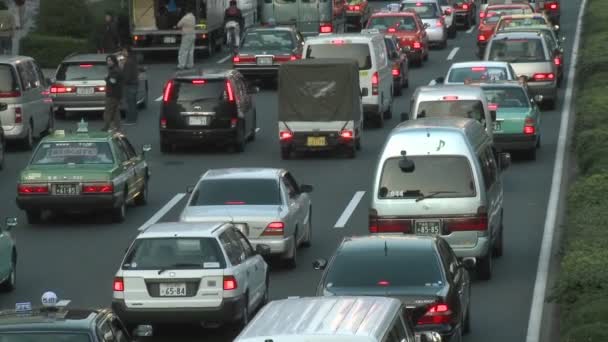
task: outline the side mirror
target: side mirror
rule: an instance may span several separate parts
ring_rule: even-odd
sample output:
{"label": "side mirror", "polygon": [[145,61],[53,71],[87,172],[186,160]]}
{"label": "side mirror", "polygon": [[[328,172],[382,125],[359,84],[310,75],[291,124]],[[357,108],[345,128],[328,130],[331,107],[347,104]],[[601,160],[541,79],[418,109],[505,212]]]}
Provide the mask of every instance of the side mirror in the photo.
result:
{"label": "side mirror", "polygon": [[441,76],[439,78],[438,76],[435,80],[436,83],[439,84],[443,84],[445,81],[445,77]]}
{"label": "side mirror", "polygon": [[363,88],[361,91],[361,96],[363,97],[368,96],[369,92],[368,93],[368,88]]}
{"label": "side mirror", "polygon": [[314,261],[313,261],[312,265],[314,270],[323,270],[326,268],[327,264],[327,260],[325,259],[318,259]]}
{"label": "side mirror", "polygon": [[268,256],[271,254],[271,250],[270,246],[263,244],[257,244],[255,248],[256,253],[262,256]]}
{"label": "side mirror", "polygon": [[186,190],[187,193],[189,194],[193,193],[194,189],[194,186],[188,186]]}
{"label": "side mirror", "polygon": [[313,191],[313,187],[312,185],[302,184],[300,186],[300,192],[305,193],[309,193]]}
{"label": "side mirror", "polygon": [[442,342],[441,334],[440,336],[439,333],[435,332],[426,331],[424,332],[417,332],[415,338],[416,336],[415,340],[418,342]]}
{"label": "side mirror", "polygon": [[248,87],[248,93],[251,94],[255,94],[259,93],[260,89],[258,86],[252,86]]}
{"label": "side mirror", "polygon": [[133,330],[132,335],[132,336],[137,337],[151,337],[153,334],[153,327],[150,325],[139,325]]}
{"label": "side mirror", "polygon": [[476,259],[474,258],[463,258],[462,261],[462,265],[467,269],[471,269],[475,268],[476,264]]}
{"label": "side mirror", "polygon": [[8,109],[8,104],[4,103],[0,103],[0,111],[4,111]]}
{"label": "side mirror", "polygon": [[497,112],[494,110],[490,110],[490,115],[493,122],[496,121],[497,116]]}
{"label": "side mirror", "polygon": [[535,95],[533,99],[537,104],[540,104],[543,100],[543,95],[537,94],[539,95]]}
{"label": "side mirror", "polygon": [[405,121],[409,120],[409,113],[405,112],[402,112],[401,115],[401,121]]}
{"label": "side mirror", "polygon": [[142,147],[142,152],[145,153],[151,151],[152,148],[150,144],[144,144]]}
{"label": "side mirror", "polygon": [[424,23],[423,27],[426,29],[430,27],[431,26],[427,23]]}
{"label": "side mirror", "polygon": [[509,168],[511,164],[511,157],[510,153],[506,153],[504,152],[499,154],[500,162],[500,166],[501,170],[505,170]]}
{"label": "side mirror", "polygon": [[11,230],[17,226],[17,222],[18,222],[16,217],[9,217],[5,219],[6,230]]}

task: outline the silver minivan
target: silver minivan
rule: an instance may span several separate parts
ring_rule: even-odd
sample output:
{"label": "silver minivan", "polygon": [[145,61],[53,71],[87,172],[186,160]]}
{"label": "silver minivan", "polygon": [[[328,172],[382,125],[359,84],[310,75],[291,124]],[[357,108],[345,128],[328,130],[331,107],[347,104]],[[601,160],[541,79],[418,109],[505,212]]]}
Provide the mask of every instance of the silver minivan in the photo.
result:
{"label": "silver minivan", "polygon": [[496,154],[492,140],[478,121],[464,118],[428,118],[401,123],[389,135],[376,166],[369,217],[369,233],[395,233],[425,235],[439,235],[447,241],[459,258],[475,258],[478,279],[490,279],[492,271],[492,256],[502,256],[503,244],[503,186],[501,172],[510,165],[510,155],[506,153]]}
{"label": "silver minivan", "polygon": [[34,148],[34,139],[40,137],[53,130],[54,122],[51,99],[48,95],[48,81],[44,76],[38,64],[33,58],[24,56],[0,56],[0,102],[8,104],[6,108],[0,108],[0,120],[7,141],[16,141],[23,145],[28,150]]}

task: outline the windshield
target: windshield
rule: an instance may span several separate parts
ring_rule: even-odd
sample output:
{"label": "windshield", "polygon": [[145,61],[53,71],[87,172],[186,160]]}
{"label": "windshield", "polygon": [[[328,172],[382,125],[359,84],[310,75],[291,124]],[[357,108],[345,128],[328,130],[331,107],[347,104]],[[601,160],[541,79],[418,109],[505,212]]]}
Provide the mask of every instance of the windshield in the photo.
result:
{"label": "windshield", "polygon": [[225,80],[221,79],[205,80],[178,80],[175,84],[174,92],[177,96],[177,102],[190,102],[211,99],[218,100],[223,98],[225,89]]}
{"label": "windshield", "polygon": [[58,333],[46,331],[38,333],[34,332],[23,332],[19,331],[14,333],[0,333],[0,342],[90,342],[91,340],[89,335],[85,333],[57,332]]}
{"label": "windshield", "polygon": [[502,67],[463,67],[461,68],[452,68],[449,72],[448,79],[448,83],[465,83],[465,80],[473,81],[494,80],[492,81],[503,80],[508,80],[506,68]]}
{"label": "windshield", "polygon": [[19,86],[17,80],[14,70],[11,65],[5,64],[0,64],[0,93],[6,93],[19,90]]}
{"label": "windshield", "polygon": [[494,104],[498,105],[498,109],[503,108],[530,108],[530,103],[523,88],[516,87],[492,87],[484,86],[483,89],[485,95],[488,102]]}
{"label": "windshield", "polygon": [[529,26],[544,25],[548,25],[544,18],[540,17],[535,17],[533,18],[503,18],[498,26],[498,30],[502,30],[503,28],[524,27]]}
{"label": "windshield", "polygon": [[369,20],[368,28],[377,29],[383,31],[387,30],[389,27],[394,28],[399,31],[409,31],[413,32],[417,31],[416,21],[413,17],[409,16],[382,16],[378,17],[374,17]]}
{"label": "windshield", "polygon": [[454,101],[448,100],[442,101],[426,101],[418,103],[417,118],[429,117],[454,117],[471,118],[485,124],[485,120],[483,104],[480,100],[458,100]]}
{"label": "windshield", "polygon": [[242,48],[257,49],[279,50],[284,49],[290,50],[294,48],[294,44],[292,34],[286,31],[256,31],[247,33],[242,43]]}
{"label": "windshield", "polygon": [[110,145],[106,142],[50,142],[40,144],[35,152],[31,162],[32,165],[51,165],[74,164],[113,164],[114,160]]}
{"label": "windshield", "polygon": [[123,269],[138,270],[163,269],[163,268],[178,269],[218,269],[225,268],[225,263],[223,255],[215,238],[143,238],[136,240],[127,254],[122,266]]}
{"label": "windshield", "polygon": [[350,44],[346,42],[339,42],[341,43],[323,44],[312,44],[307,47],[306,58],[350,58],[356,60],[360,70],[367,70],[371,69],[372,63],[369,46],[365,43]]}
{"label": "windshield", "polygon": [[435,3],[415,3],[402,3],[401,11],[409,10],[413,10],[414,12],[418,14],[421,19],[432,19],[439,18],[439,14],[440,12]]}
{"label": "windshield", "polygon": [[62,64],[57,72],[56,79],[60,81],[94,80],[104,80],[108,73],[108,69],[105,62],[100,62],[92,63],[86,62],[88,63],[66,63]]}
{"label": "windshield", "polygon": [[541,39],[493,39],[491,43],[489,56],[489,60],[505,61],[513,63],[522,62],[539,62],[547,60]]}
{"label": "windshield", "polygon": [[502,16],[509,15],[526,14],[530,14],[534,12],[529,8],[499,8],[497,9],[486,10],[485,20],[484,18],[483,23],[486,24],[496,24]]}
{"label": "windshield", "polygon": [[274,179],[212,179],[210,180],[203,180],[198,187],[190,204],[192,206],[221,205],[281,205],[281,197],[278,182]]}

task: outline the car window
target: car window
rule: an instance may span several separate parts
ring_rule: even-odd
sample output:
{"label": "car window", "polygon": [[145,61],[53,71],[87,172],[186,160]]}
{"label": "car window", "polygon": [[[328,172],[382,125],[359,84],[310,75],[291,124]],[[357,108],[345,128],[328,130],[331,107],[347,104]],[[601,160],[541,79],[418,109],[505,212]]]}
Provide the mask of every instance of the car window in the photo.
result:
{"label": "car window", "polygon": [[225,95],[225,84],[226,80],[222,79],[186,79],[182,80],[175,80],[174,95],[178,102],[185,102],[191,104],[195,104],[196,102],[208,100],[221,100]]}
{"label": "car window", "polygon": [[190,206],[219,205],[281,205],[281,198],[278,183],[275,179],[208,179],[201,181],[197,189],[199,193],[198,198],[194,201],[190,201]]}
{"label": "car window", "polygon": [[397,52],[396,47],[392,39],[385,39],[385,44],[387,49],[387,53],[389,57],[394,53],[396,53]]}
{"label": "car window", "polygon": [[40,144],[34,153],[30,164],[35,165],[55,165],[74,164],[78,165],[87,164],[113,164],[114,160],[110,145],[106,142],[45,142]]}
{"label": "car window", "polygon": [[240,264],[244,259],[245,254],[243,249],[239,241],[230,234],[229,230],[227,230],[220,235],[220,241],[230,261],[231,265],[236,266]]}
{"label": "car window", "polygon": [[293,176],[290,172],[287,172],[284,176],[285,179],[288,184],[289,182],[290,187],[293,188],[296,193],[299,193],[300,191],[298,183],[296,181]]}
{"label": "car window", "polygon": [[231,229],[231,234],[233,234],[236,239],[240,242],[242,248],[245,253],[246,258],[254,257],[255,253],[249,241],[242,232],[236,229]]}
{"label": "car window", "polygon": [[498,172],[497,167],[493,154],[489,148],[485,148],[479,152],[478,158],[482,171],[482,177],[483,175],[485,189],[490,189],[494,184],[496,180]]}
{"label": "car window", "polygon": [[345,56],[356,60],[360,70],[369,70],[372,66],[372,59],[369,45],[366,43],[348,43],[344,40],[340,39],[336,39],[331,44],[312,44],[308,46],[306,53],[306,59],[319,58],[344,58]]}
{"label": "car window", "polygon": [[422,19],[435,19],[440,17],[440,11],[436,3],[409,2],[407,3],[403,3],[401,7],[401,11],[410,10],[415,12]]}
{"label": "car window", "polygon": [[411,31],[409,32],[417,31],[417,26],[414,17],[410,16],[378,16],[376,17],[372,17],[369,21],[367,28],[377,29],[383,31],[389,28],[394,28],[398,31]]}
{"label": "car window", "polygon": [[39,81],[40,81],[40,85],[48,86],[47,81],[46,83],[46,78],[43,73],[38,63],[36,62],[32,62],[34,69],[35,72]]}
{"label": "car window", "polygon": [[[56,341],[65,342],[92,342],[90,337],[87,333],[69,332],[52,332],[48,331],[36,332],[26,332],[20,331],[18,332],[4,332],[0,333],[0,342],[58,342]],[[107,342],[100,338],[97,341]]]}
{"label": "car window", "polygon": [[453,100],[448,99],[441,101],[423,101],[418,104],[417,114],[416,118],[433,117],[454,117],[471,118],[483,123],[485,122],[485,114],[483,104],[480,100]]}
{"label": "car window", "polygon": [[500,108],[529,108],[531,104],[528,98],[524,89],[519,87],[511,87],[489,86],[483,86],[484,95],[485,95],[488,102],[496,105]]}
{"label": "car window", "polygon": [[136,270],[154,270],[169,267],[173,269],[216,269],[225,268],[225,261],[217,242],[214,238],[209,237],[201,238],[141,238],[136,240],[128,251],[121,269]]}
{"label": "car window", "polygon": [[9,93],[21,90],[18,82],[17,75],[13,67],[9,64],[0,64],[0,93]]}
{"label": "car window", "polygon": [[21,84],[22,84],[24,90],[28,90],[32,89],[33,81],[30,76],[31,74],[27,69],[27,63],[20,63],[16,65],[17,71],[21,80]]}
{"label": "car window", "polygon": [[415,198],[421,195],[426,195],[437,192],[445,192],[436,194],[434,198],[472,197],[476,194],[472,170],[468,159],[463,156],[455,156],[443,155],[441,156],[407,156],[415,165],[414,171],[410,173],[403,172],[399,167],[400,157],[387,159],[383,164],[380,182],[378,187],[379,191],[377,195],[379,199],[394,199]]}
{"label": "car window", "polygon": [[294,46],[294,40],[291,32],[283,30],[268,31],[268,30],[253,31],[246,34],[242,43],[242,48],[259,49],[286,49],[291,50]]}
{"label": "car window", "polygon": [[57,81],[71,81],[94,80],[104,80],[108,73],[108,69],[105,62],[85,62],[81,63],[65,63],[61,64],[57,72],[56,77]]}
{"label": "car window", "polygon": [[487,80],[492,81],[504,80],[508,80],[508,75],[506,67],[492,67],[478,66],[476,67],[455,67],[450,69],[448,77],[448,82],[453,83],[464,83],[467,81],[483,81]]}
{"label": "car window", "polygon": [[486,9],[486,14],[483,21],[484,24],[496,24],[500,20],[501,16],[511,15],[526,14],[530,14],[534,12],[529,8],[492,8],[487,10]]}

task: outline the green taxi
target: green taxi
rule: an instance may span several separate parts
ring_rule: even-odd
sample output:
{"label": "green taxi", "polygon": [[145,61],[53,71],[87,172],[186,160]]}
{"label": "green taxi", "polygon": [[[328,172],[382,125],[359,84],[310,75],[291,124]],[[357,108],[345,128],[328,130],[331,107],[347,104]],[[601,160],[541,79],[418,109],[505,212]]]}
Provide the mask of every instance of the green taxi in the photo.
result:
{"label": "green taxi", "polygon": [[141,153],[137,153],[125,135],[118,132],[89,132],[86,122],[81,121],[76,132],[55,131],[40,142],[27,166],[21,173],[18,180],[16,201],[19,208],[26,212],[28,223],[33,224],[40,223],[45,211],[68,213],[80,213],[106,211],[110,213],[114,222],[121,222],[125,220],[127,206],[132,204],[143,205],[147,203],[148,185],[150,175],[149,166],[145,159],[145,152],[150,151],[150,145],[144,145]]}
{"label": "green taxi", "polygon": [[489,110],[496,111],[496,119],[493,130],[495,146],[500,151],[513,151],[517,150],[525,152],[528,159],[532,160],[536,159],[536,151],[540,146],[541,142],[540,121],[540,110],[537,104],[542,102],[542,95],[538,95],[534,98],[530,98],[526,85],[515,81],[498,81],[490,83],[482,83],[480,85],[487,99]]}

